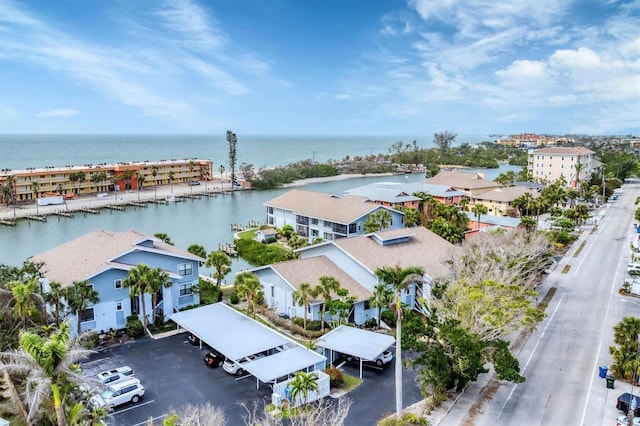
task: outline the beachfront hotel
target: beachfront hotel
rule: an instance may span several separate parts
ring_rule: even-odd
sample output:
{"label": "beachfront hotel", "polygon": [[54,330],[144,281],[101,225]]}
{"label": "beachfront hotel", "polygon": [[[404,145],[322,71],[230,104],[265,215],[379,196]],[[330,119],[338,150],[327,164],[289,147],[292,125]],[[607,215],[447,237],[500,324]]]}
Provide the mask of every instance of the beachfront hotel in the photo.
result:
{"label": "beachfront hotel", "polygon": [[62,195],[70,197],[75,195],[114,191],[137,190],[139,186],[149,186],[196,181],[211,181],[213,176],[213,161],[194,158],[179,160],[175,159],[167,160],[136,162],[121,162],[113,164],[101,163],[96,165],[92,164],[86,164],[81,166],[71,165],[59,167],[50,166],[18,170],[0,169],[0,184],[5,184],[9,180],[13,179],[15,183],[16,202],[28,201],[51,194]]}

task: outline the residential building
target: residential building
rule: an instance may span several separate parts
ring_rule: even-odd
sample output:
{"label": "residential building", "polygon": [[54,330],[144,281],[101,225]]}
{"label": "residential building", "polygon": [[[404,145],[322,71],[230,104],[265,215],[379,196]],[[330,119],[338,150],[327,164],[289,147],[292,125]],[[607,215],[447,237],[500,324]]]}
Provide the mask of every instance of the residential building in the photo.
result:
{"label": "residential building", "polygon": [[494,230],[501,229],[509,231],[520,227],[521,221],[520,217],[511,217],[499,216],[488,214],[481,215],[478,218],[473,212],[467,211],[465,213],[469,219],[469,223],[468,225],[469,231],[465,232],[465,240],[480,232],[492,231]]}
{"label": "residential building", "polygon": [[[15,184],[16,202],[33,200],[46,194],[87,194],[110,191],[138,190],[137,172],[144,179],[143,186],[162,185],[201,180],[211,180],[213,175],[213,162],[209,160],[204,160],[193,158],[180,160],[175,159],[169,160],[134,162],[122,162],[113,164],[101,163],[96,165],[88,164],[80,166],[70,165],[58,167],[51,166],[35,167],[20,170],[0,169],[0,183],[6,182],[8,177],[13,177]],[[82,174],[83,179],[76,179],[74,175]]]}
{"label": "residential building", "polygon": [[528,171],[538,183],[549,183],[561,180],[566,181],[568,187],[578,187],[580,182],[588,181],[595,170],[595,165],[593,157],[594,152],[584,147],[550,147],[534,150],[529,150],[528,157]]}
{"label": "residential building", "polygon": [[[123,286],[123,282],[128,276],[130,270],[140,264],[145,264],[152,268],[159,268],[168,274],[171,281],[171,286],[158,291],[156,313],[165,319],[176,310],[199,303],[199,295],[193,292],[193,286],[198,285],[199,273],[199,264],[205,260],[186,251],[163,242],[154,237],[134,231],[118,232],[97,230],[30,258],[35,263],[43,263],[43,286],[46,290],[52,281],[60,283],[63,288],[71,286],[74,282],[86,280],[98,294],[99,300],[79,315],[82,331],[91,330],[102,331],[125,328],[127,317],[135,313],[142,319],[142,310],[139,297],[130,297],[130,289]],[[144,294],[145,309],[150,321],[152,316],[151,294]],[[76,318],[72,317],[73,325],[72,330],[76,329]]]}
{"label": "residential building", "polygon": [[[435,279],[446,275],[449,270],[446,261],[458,251],[457,247],[423,227],[414,227],[376,232],[372,234],[334,240],[298,249],[300,259],[257,268],[252,271],[259,277],[265,292],[265,299],[274,309],[291,316],[304,317],[303,307],[293,304],[292,293],[297,290],[302,282],[309,283],[312,288],[318,285],[320,276],[325,275],[336,278],[343,288],[347,288],[350,295],[356,296],[356,302],[349,316],[350,321],[360,324],[378,316],[378,309],[370,307],[368,300],[374,289],[381,282],[374,272],[380,267],[406,267],[415,266],[424,268],[423,286],[412,285],[402,293],[402,301],[414,309],[416,297],[428,297],[432,283]],[[313,300],[307,314],[309,319],[319,319],[322,300]],[[326,321],[330,317],[327,313]]]}
{"label": "residential building", "polygon": [[340,196],[298,189],[293,189],[265,203],[267,214],[267,223],[278,228],[288,225],[292,226],[298,235],[312,241],[318,238],[326,240],[332,240],[365,234],[364,224],[371,214],[384,210],[390,213],[391,220],[388,224],[388,229],[398,229],[404,227],[403,219],[404,214],[396,210],[367,201],[365,198],[348,195]]}
{"label": "residential building", "polygon": [[511,186],[498,188],[469,197],[470,202],[468,208],[470,209],[477,205],[484,205],[487,209],[489,215],[504,216],[510,216],[514,217],[518,215],[517,209],[511,205],[514,199],[522,196],[527,192],[534,198],[540,197],[540,193],[536,190],[520,186]]}
{"label": "residential building", "polygon": [[478,194],[502,187],[502,184],[485,179],[483,174],[479,173],[475,173],[452,171],[443,171],[434,176],[425,180],[421,183],[436,185],[444,185],[452,188],[458,191],[464,192],[467,196],[471,197]]}
{"label": "residential building", "polygon": [[367,201],[393,208],[400,206],[420,210],[420,203],[422,199],[414,194],[421,194],[428,195],[443,204],[459,204],[466,193],[455,189],[447,185],[439,185],[420,183],[383,182],[364,185],[344,192],[348,195],[358,196],[366,198]]}

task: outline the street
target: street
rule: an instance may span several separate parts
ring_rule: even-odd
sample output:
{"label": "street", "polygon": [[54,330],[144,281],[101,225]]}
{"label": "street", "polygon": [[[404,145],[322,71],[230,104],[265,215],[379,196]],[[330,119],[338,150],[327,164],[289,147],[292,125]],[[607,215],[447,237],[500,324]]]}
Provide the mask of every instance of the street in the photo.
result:
{"label": "street", "polygon": [[597,228],[586,228],[580,238],[565,255],[543,284],[540,293],[543,297],[549,288],[556,287],[556,293],[546,309],[547,317],[529,337],[517,356],[527,382],[516,385],[510,383],[493,381],[472,384],[442,421],[441,425],[475,424],[482,425],[612,425],[621,413],[614,407],[617,396],[624,392],[631,392],[631,384],[616,381],[614,389],[607,389],[605,380],[598,376],[598,366],[610,364],[609,346],[613,344],[613,328],[623,317],[640,314],[640,299],[622,296],[618,292],[624,278],[625,268],[630,259],[630,239],[637,238],[632,223],[639,184],[625,185],[625,195],[616,202],[608,204],[597,223]]}

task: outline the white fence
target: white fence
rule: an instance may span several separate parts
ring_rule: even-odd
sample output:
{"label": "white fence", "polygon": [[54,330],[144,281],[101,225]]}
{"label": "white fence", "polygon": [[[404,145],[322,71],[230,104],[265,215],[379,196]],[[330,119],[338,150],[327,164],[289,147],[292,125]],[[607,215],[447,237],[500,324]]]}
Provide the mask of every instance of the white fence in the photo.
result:
{"label": "white fence", "polygon": [[[275,401],[285,400],[289,401],[292,406],[297,406],[303,403],[305,403],[303,395],[299,394],[294,401],[291,400],[290,393],[290,382],[294,379],[292,378],[285,381],[277,383],[273,385],[273,393],[272,400]],[[317,374],[318,378],[318,391],[309,391],[306,398],[306,403],[312,402],[330,395],[330,376],[321,371],[315,371],[311,374]]]}

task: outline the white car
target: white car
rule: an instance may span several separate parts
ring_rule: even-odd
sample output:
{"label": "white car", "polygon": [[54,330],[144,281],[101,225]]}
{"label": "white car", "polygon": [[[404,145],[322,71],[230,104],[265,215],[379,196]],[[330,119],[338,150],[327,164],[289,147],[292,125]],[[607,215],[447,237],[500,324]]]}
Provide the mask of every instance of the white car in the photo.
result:
{"label": "white car", "polygon": [[110,408],[130,402],[136,403],[145,395],[145,389],[138,379],[133,378],[128,380],[116,383],[109,386],[99,394],[97,394],[91,397],[90,401],[93,406],[97,408],[104,407]]}
{"label": "white car", "polygon": [[133,378],[135,378],[135,374],[131,368],[127,366],[123,366],[118,368],[105,371],[99,373],[96,377],[99,382],[105,385],[109,385],[113,384]]}
{"label": "white car", "polygon": [[[617,419],[616,426],[628,426],[628,417],[626,416],[619,416]],[[633,426],[640,426],[640,417],[634,417],[633,420]]]}
{"label": "white car", "polygon": [[[373,360],[369,361],[367,360],[363,360],[363,366],[371,366],[375,365],[377,367],[382,367],[390,363],[393,359],[393,354],[390,348],[389,348]],[[359,364],[360,358],[356,356],[348,355],[347,354],[346,359],[349,362]]]}
{"label": "white car", "polygon": [[243,375],[245,370],[243,369],[243,365],[249,362],[254,361],[258,359],[263,357],[265,355],[260,354],[256,355],[251,355],[244,358],[238,361],[234,362],[233,360],[227,359],[223,364],[223,369],[228,373],[234,375]]}

